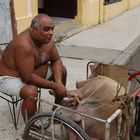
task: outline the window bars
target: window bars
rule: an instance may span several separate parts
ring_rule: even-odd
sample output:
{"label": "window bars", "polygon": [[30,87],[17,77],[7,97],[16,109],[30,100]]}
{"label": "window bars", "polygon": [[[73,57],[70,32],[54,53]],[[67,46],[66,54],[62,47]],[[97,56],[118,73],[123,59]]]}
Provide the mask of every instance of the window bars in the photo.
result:
{"label": "window bars", "polygon": [[104,0],[104,5],[108,5],[111,4],[122,1],[123,0]]}

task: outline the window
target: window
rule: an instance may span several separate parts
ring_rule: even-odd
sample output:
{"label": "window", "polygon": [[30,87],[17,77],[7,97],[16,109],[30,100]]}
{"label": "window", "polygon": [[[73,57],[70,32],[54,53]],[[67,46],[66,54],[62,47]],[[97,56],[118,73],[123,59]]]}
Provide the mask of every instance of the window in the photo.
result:
{"label": "window", "polygon": [[104,5],[108,5],[111,4],[122,1],[123,0],[104,0]]}

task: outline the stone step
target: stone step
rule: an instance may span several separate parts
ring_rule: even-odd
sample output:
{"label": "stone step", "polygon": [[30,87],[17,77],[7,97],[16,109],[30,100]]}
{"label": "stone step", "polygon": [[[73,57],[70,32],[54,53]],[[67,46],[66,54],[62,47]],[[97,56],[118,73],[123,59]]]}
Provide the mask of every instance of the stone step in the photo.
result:
{"label": "stone step", "polygon": [[56,25],[55,30],[55,34],[54,38],[55,42],[59,42],[79,32],[85,29],[85,28],[82,24],[74,23],[76,22],[72,19],[60,18],[54,18],[54,20]]}
{"label": "stone step", "polygon": [[63,26],[69,23],[71,23],[75,20],[73,19],[67,18],[55,17],[51,17],[53,20],[56,26],[55,28],[58,28]]}

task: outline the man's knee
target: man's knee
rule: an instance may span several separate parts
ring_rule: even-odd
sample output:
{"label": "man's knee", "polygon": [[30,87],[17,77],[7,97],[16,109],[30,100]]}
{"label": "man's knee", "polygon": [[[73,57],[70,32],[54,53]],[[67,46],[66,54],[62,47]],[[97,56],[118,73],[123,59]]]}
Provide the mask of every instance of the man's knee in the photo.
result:
{"label": "man's knee", "polygon": [[23,87],[22,88],[20,91],[20,95],[22,98],[33,97],[37,97],[38,95],[38,88],[36,86],[30,85],[26,85]]}

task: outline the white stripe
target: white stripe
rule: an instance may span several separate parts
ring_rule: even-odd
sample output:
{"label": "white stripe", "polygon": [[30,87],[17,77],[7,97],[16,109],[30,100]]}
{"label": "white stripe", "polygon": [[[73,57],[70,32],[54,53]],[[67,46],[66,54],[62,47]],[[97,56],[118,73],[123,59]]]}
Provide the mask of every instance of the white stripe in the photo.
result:
{"label": "white stripe", "polygon": [[29,17],[32,17],[32,9],[31,4],[31,0],[26,0],[27,2],[27,12]]}

